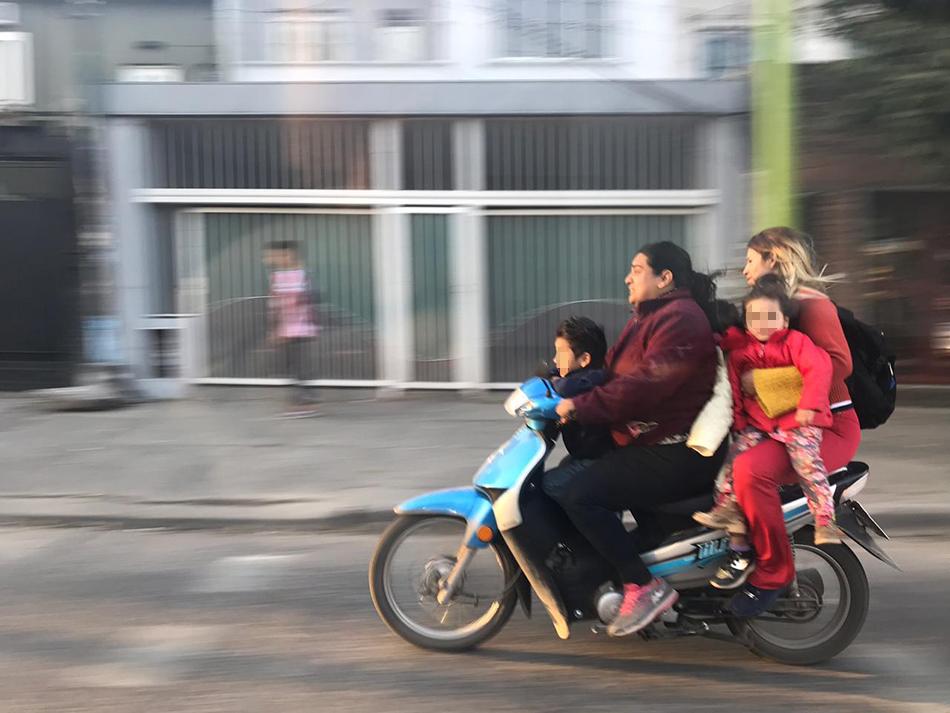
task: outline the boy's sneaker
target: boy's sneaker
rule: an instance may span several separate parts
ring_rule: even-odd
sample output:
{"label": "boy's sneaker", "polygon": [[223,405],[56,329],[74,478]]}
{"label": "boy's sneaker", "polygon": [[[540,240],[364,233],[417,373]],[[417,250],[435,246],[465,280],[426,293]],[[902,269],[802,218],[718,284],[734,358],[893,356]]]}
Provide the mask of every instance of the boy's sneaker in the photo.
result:
{"label": "boy's sneaker", "polygon": [[841,532],[834,524],[823,526],[816,526],[814,534],[814,545],[842,544]]}
{"label": "boy's sneaker", "polygon": [[750,550],[743,551],[730,550],[728,558],[720,567],[714,576],[709,582],[712,587],[722,590],[729,590],[737,588],[744,583],[755,568],[754,552]]}
{"label": "boy's sneaker", "polygon": [[718,506],[707,512],[696,511],[692,516],[695,521],[708,528],[716,530],[726,530],[732,534],[746,534],[747,530],[745,520],[738,508],[731,503],[726,505]]}
{"label": "boy's sneaker", "polygon": [[610,636],[617,637],[633,634],[647,626],[662,613],[673,607],[678,599],[678,593],[664,580],[654,577],[650,582],[642,586],[631,584],[624,584],[624,594],[617,617],[610,624],[607,631]]}

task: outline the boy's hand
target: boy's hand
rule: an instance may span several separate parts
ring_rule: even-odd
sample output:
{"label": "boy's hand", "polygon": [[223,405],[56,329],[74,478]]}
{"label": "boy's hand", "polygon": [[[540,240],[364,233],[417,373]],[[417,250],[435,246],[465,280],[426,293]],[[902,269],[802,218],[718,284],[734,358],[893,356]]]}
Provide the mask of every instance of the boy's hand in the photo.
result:
{"label": "boy's hand", "polygon": [[798,409],[795,416],[797,423],[802,426],[808,426],[812,425],[818,412],[813,410],[803,409]]}
{"label": "boy's hand", "polygon": [[560,423],[565,424],[572,419],[575,413],[575,408],[572,399],[566,399],[557,404],[556,411],[557,415],[560,416]]}

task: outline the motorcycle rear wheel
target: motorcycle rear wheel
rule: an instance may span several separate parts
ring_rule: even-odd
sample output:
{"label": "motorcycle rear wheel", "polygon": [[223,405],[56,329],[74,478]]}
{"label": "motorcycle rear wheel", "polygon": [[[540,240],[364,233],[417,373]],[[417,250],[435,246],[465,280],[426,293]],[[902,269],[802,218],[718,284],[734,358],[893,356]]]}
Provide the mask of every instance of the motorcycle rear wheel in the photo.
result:
{"label": "motorcycle rear wheel", "polygon": [[[461,596],[445,608],[435,600],[438,581],[454,563],[454,554],[463,540],[466,525],[464,520],[443,515],[403,515],[396,519],[381,536],[369,568],[369,583],[372,600],[377,613],[392,631],[410,643],[422,648],[449,652],[464,651],[483,643],[499,632],[507,622],[517,605],[517,594],[512,584],[520,573],[506,549],[493,543],[476,553],[461,587]],[[412,537],[418,542],[423,540],[428,530],[429,540],[418,545],[424,554],[404,566],[398,559]],[[473,619],[457,625],[444,625],[450,615],[456,616],[467,607],[471,607]],[[413,601],[400,601],[399,586],[411,595],[404,598]],[[487,591],[471,591],[472,586],[488,587]],[[480,604],[485,606],[482,614],[476,612]],[[480,584],[471,584],[476,576],[481,580]]]}
{"label": "motorcycle rear wheel", "polygon": [[[789,665],[813,665],[831,659],[850,645],[862,629],[869,608],[869,586],[866,574],[859,560],[845,544],[816,546],[813,542],[813,528],[807,527],[795,534],[796,569],[801,573],[804,566],[799,562],[807,556],[818,565],[807,570],[807,576],[799,576],[799,586],[803,596],[811,597],[816,595],[822,602],[820,615],[830,609],[830,622],[811,636],[795,637],[797,627],[806,627],[814,623],[804,614],[796,621],[795,615],[789,616],[787,621],[776,623],[766,621],[774,618],[767,613],[764,618],[746,620],[728,619],[727,624],[733,634],[759,656]],[[813,581],[816,576],[822,577],[820,582]]]}

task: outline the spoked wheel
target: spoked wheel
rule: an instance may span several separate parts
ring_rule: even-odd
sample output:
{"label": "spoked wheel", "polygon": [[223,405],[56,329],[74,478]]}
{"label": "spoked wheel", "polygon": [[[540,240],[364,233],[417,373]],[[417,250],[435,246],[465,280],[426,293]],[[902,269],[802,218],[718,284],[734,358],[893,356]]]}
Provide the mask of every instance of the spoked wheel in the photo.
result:
{"label": "spoked wheel", "polygon": [[846,545],[813,545],[813,528],[806,528],[796,533],[794,548],[798,587],[797,594],[784,596],[767,614],[746,621],[728,620],[729,628],[757,654],[784,663],[796,665],[810,665],[828,660],[848,647],[861,630],[868,611],[869,587],[866,575],[860,562]]}
{"label": "spoked wheel", "polygon": [[439,588],[456,563],[456,554],[463,541],[466,525],[464,521],[446,516],[401,516],[384,532],[370,565],[369,582],[373,603],[382,620],[397,634],[414,645],[444,651],[458,651],[471,648],[493,637],[505,624],[515,608],[517,596],[513,584],[519,573],[508,552],[492,544],[476,553],[468,565],[455,597],[445,605],[438,603]]}

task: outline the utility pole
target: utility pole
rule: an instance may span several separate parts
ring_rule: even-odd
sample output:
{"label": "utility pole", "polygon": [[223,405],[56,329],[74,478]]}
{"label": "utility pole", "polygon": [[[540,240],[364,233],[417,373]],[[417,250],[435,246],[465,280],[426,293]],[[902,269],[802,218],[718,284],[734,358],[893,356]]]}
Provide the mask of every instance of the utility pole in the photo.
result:
{"label": "utility pole", "polygon": [[753,50],[751,78],[752,104],[753,181],[754,208],[753,215],[755,231],[774,225],[794,225],[797,217],[795,206],[795,108],[792,63],[792,0],[753,0]]}

